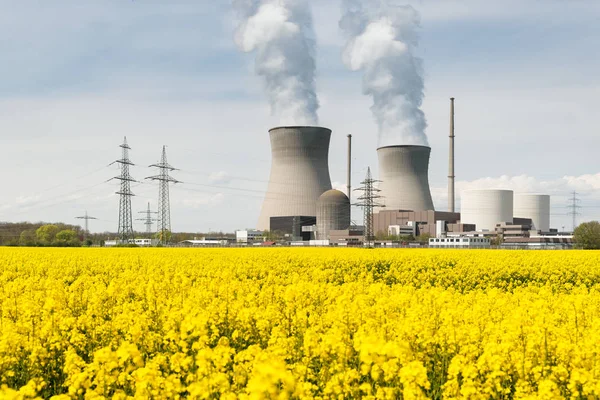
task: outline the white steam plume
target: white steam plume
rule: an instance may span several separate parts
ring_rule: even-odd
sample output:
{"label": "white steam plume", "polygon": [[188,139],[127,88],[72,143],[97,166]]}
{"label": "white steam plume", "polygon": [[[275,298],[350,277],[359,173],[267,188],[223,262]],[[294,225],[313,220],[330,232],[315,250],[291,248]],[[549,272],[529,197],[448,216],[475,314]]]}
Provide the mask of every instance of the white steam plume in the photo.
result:
{"label": "white steam plume", "polygon": [[409,5],[401,5],[398,0],[342,0],[342,16],[340,27],[346,35],[348,40],[343,53],[344,62],[348,68],[354,71],[362,70],[364,74],[363,81],[363,93],[373,97],[372,111],[379,127],[379,146],[398,145],[428,145],[425,130],[427,126],[425,116],[421,108],[424,95],[424,85],[422,60],[414,55],[414,50],[418,43],[419,13]]}
{"label": "white steam plume", "polygon": [[315,85],[315,38],[311,13],[307,0],[233,0],[233,5],[241,20],[235,34],[235,42],[242,52],[256,52],[256,73],[264,78],[266,91],[270,102],[272,113],[280,117],[280,123],[284,125],[318,125],[317,111],[319,107]]}

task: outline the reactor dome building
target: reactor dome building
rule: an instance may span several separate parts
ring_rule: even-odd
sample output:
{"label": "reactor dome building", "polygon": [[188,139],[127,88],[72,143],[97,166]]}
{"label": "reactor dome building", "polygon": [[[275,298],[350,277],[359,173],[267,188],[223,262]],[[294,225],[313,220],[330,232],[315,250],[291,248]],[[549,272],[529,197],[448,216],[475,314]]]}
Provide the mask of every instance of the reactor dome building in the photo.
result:
{"label": "reactor dome building", "polygon": [[329,146],[332,130],[321,127],[295,126],[273,128],[269,131],[272,156],[271,168],[269,181],[257,227],[260,230],[270,230],[271,217],[317,217],[317,201],[322,194],[332,189],[328,161]]}
{"label": "reactor dome building", "polygon": [[550,229],[550,196],[542,194],[522,193],[514,193],[514,218],[526,218],[532,220],[532,228],[537,231],[548,232]]}
{"label": "reactor dome building", "polygon": [[333,189],[322,194],[317,201],[317,239],[322,240],[329,240],[330,231],[334,230],[338,231],[348,229],[351,224],[351,206],[349,198],[343,192]]}
{"label": "reactor dome building", "polygon": [[494,189],[488,190],[483,189],[467,190],[462,193],[461,200],[461,222],[463,223],[476,225],[478,231],[494,231],[498,223],[513,223],[513,211],[514,207],[513,198],[513,191],[509,190],[498,190]]}
{"label": "reactor dome building", "polygon": [[434,210],[434,207],[429,185],[428,172],[431,148],[426,146],[406,145],[380,147],[377,151],[379,163],[379,174],[381,195],[387,209],[400,210],[423,211]]}

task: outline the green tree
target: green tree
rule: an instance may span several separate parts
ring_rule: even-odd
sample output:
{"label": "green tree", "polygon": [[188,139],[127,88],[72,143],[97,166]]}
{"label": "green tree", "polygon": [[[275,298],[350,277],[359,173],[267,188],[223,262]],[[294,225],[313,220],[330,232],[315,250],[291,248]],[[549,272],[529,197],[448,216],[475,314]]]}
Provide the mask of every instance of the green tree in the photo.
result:
{"label": "green tree", "polygon": [[54,244],[61,246],[76,246],[80,245],[80,242],[75,231],[67,229],[61,231],[56,234]]}
{"label": "green tree", "polygon": [[417,242],[422,243],[428,243],[430,238],[433,236],[427,233],[421,233],[416,239]]}
{"label": "green tree", "polygon": [[573,239],[574,243],[577,248],[588,249],[600,249],[600,223],[597,221],[590,221],[592,222],[583,223],[578,226],[575,230]]}
{"label": "green tree", "polygon": [[36,243],[36,231],[34,230],[24,230],[20,235],[19,241],[19,245],[24,246],[34,246]]}
{"label": "green tree", "polygon": [[160,231],[155,234],[155,238],[159,240],[162,243],[170,243],[172,238],[172,234],[171,231],[165,230],[163,234],[163,231]]}
{"label": "green tree", "polygon": [[56,235],[59,231],[59,229],[56,225],[52,224],[47,224],[49,225],[44,225],[40,227],[36,230],[36,237],[39,243],[43,245],[50,245],[55,239]]}

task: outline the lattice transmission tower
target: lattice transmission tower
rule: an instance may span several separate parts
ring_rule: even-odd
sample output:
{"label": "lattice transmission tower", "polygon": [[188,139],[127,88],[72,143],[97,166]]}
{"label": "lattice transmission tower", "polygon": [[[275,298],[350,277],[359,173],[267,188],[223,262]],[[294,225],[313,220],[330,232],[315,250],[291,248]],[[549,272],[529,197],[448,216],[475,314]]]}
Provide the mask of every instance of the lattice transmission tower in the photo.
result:
{"label": "lattice transmission tower", "polygon": [[170,216],[169,183],[182,183],[170,176],[169,173],[177,169],[167,163],[166,146],[163,145],[161,161],[158,163],[150,165],[150,167],[155,167],[159,169],[159,174],[155,176],[145,178],[159,182],[158,216],[157,221],[157,231],[161,244],[167,244],[170,240],[171,225]]}
{"label": "lattice transmission tower", "polygon": [[577,216],[581,215],[581,214],[578,210],[582,207],[579,205],[580,199],[576,196],[579,194],[575,191],[574,191],[571,198],[570,199],[571,203],[569,206],[570,210],[567,214],[571,216],[572,218],[572,225],[573,233],[577,225]]}
{"label": "lattice transmission tower", "polygon": [[83,216],[76,217],[76,219],[81,219],[85,220],[84,225],[84,240],[86,240],[89,234],[89,220],[96,220],[97,218],[88,215],[87,210],[85,211],[85,215]]}
{"label": "lattice transmission tower", "polygon": [[121,243],[127,244],[130,240],[134,238],[131,197],[135,195],[131,192],[131,182],[138,182],[130,176],[129,168],[134,165],[129,158],[129,150],[132,150],[127,143],[126,137],[124,137],[124,141],[120,146],[122,150],[122,158],[114,162],[120,164],[121,172],[120,176],[113,178],[120,180],[120,190],[115,194],[119,194],[120,198],[119,209],[119,217],[118,236]]}
{"label": "lattice transmission tower", "polygon": [[371,247],[372,243],[370,243],[374,240],[373,223],[373,209],[379,207],[384,207],[386,206],[376,201],[383,197],[378,194],[381,191],[375,187],[375,183],[381,182],[381,181],[373,179],[371,175],[370,167],[369,166],[365,180],[361,182],[361,187],[355,189],[355,191],[360,191],[364,194],[358,197],[359,202],[353,205],[363,207],[364,213],[364,239],[365,245]]}
{"label": "lattice transmission tower", "polygon": [[144,225],[146,226],[146,233],[151,233],[153,232],[152,228],[153,224],[158,219],[153,218],[153,214],[157,214],[157,212],[155,211],[151,211],[150,204],[150,202],[148,202],[147,209],[146,211],[140,211],[139,214],[143,214],[147,215],[143,218],[136,219],[139,221],[144,221]]}

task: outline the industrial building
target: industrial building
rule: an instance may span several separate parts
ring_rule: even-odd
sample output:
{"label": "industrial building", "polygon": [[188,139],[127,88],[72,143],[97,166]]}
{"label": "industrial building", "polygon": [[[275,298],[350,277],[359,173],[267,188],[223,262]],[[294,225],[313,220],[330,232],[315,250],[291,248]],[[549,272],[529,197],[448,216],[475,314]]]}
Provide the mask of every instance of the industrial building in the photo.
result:
{"label": "industrial building", "polygon": [[236,233],[236,243],[250,243],[262,241],[264,240],[264,232],[257,230],[237,230]]}
{"label": "industrial building", "polygon": [[311,228],[316,225],[317,221],[316,216],[281,216],[279,217],[271,217],[269,225],[272,232],[282,235],[293,241],[299,241],[297,240],[308,241],[314,238],[314,229]]}
{"label": "industrial building", "polygon": [[384,209],[373,215],[373,221],[374,231],[379,235],[389,233],[390,227],[394,227],[399,230],[405,227],[410,228],[414,236],[418,236],[422,234],[427,234],[431,236],[435,236],[443,232],[438,232],[438,228],[437,221],[443,221],[446,223],[443,229],[448,230],[450,226],[459,226],[460,214],[458,213],[441,212],[430,210],[417,212],[413,211]]}
{"label": "industrial building", "polygon": [[429,238],[429,247],[432,248],[489,248],[491,244],[490,239],[481,237],[461,237],[457,238]]}

